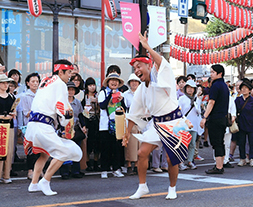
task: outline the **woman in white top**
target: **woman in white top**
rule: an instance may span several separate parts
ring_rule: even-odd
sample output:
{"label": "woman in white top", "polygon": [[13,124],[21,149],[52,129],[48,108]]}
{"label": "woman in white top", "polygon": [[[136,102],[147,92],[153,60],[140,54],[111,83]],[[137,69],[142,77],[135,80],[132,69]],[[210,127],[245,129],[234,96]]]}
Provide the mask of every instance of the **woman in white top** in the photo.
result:
{"label": "woman in white top", "polygon": [[[135,134],[139,132],[137,125],[135,125],[132,130],[131,133],[128,143],[127,147],[125,147],[125,159],[127,163],[127,174],[130,175],[137,174],[137,166],[138,154],[137,154],[139,147],[139,141],[131,134]],[[140,84],[141,83],[139,78],[133,73],[132,74],[131,73],[127,82],[130,88],[125,92],[124,93],[124,98],[126,107],[128,112],[131,106],[135,92]],[[131,164],[131,162],[134,162],[134,169],[132,169]]]}
{"label": "woman in white top", "polygon": [[[200,113],[201,111],[200,107],[201,103],[201,100],[196,96],[197,88],[196,83],[192,80],[188,80],[184,88],[184,92],[185,94],[179,98],[179,105],[181,108],[182,114],[188,118],[191,122],[193,124],[193,128],[189,131],[192,136],[191,142],[190,143],[188,147],[188,151],[187,164],[191,169],[195,169],[197,168],[193,161],[197,135],[201,133],[199,129],[201,127],[199,127],[201,119]],[[203,129],[202,132],[203,134]]]}

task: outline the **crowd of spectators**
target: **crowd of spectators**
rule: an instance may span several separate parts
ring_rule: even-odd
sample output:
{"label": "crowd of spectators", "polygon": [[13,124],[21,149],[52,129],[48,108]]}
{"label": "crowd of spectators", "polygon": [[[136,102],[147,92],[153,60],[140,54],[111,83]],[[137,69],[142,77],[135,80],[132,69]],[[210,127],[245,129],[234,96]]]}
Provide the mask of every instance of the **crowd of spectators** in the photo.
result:
{"label": "crowd of spectators", "polygon": [[[60,168],[60,173],[63,179],[76,178],[80,178],[84,176],[84,170],[101,172],[101,178],[108,178],[108,173],[110,170],[115,177],[124,177],[124,174],[131,175],[137,174],[137,164],[138,158],[137,153],[140,143],[132,136],[131,136],[127,147],[123,147],[120,140],[116,139],[115,131],[111,130],[110,126],[115,124],[115,112],[120,105],[128,113],[135,92],[140,84],[140,80],[135,74],[131,74],[125,85],[124,80],[120,77],[121,73],[120,68],[116,65],[111,65],[107,70],[106,78],[103,83],[103,87],[98,91],[96,82],[91,76],[84,81],[79,72],[78,65],[74,64],[74,69],[70,80],[67,84],[69,95],[69,101],[74,111],[74,122],[75,136],[73,139],[82,149],[83,153],[83,157],[81,161],[77,163],[68,161]],[[8,117],[11,121],[10,145],[10,149],[6,159],[0,160],[0,177],[4,183],[11,183],[10,176],[17,176],[17,173],[11,170],[10,163],[23,161],[17,156],[16,147],[18,138],[22,138],[25,134],[26,126],[29,120],[32,102],[40,83],[40,75],[37,73],[31,73],[25,79],[25,84],[21,84],[22,75],[17,69],[11,69],[8,73],[8,77],[1,73],[0,80],[0,107],[1,116],[5,113],[9,114],[11,105],[17,98],[21,99],[15,113]],[[211,78],[196,77],[192,73],[186,76],[181,76],[176,79],[177,87],[177,96],[179,104],[183,114],[191,121],[194,126],[189,132],[192,136],[187,160],[179,165],[179,170],[183,171],[189,169],[193,170],[197,168],[196,161],[201,161],[205,159],[199,155],[198,148],[209,147],[208,126],[208,117],[203,130],[200,126],[201,119],[203,118],[209,99],[209,93],[212,82]],[[230,81],[225,81],[230,92],[229,105],[229,111],[232,115],[232,120],[237,122],[239,126],[239,132],[232,134],[227,127],[224,139],[225,150],[226,152],[223,167],[233,168],[229,161],[234,161],[234,152],[237,145],[239,145],[240,159],[238,166],[243,166],[249,164],[253,167],[253,97],[252,99],[253,90],[252,81],[245,78],[242,80],[238,80],[235,84],[231,84]],[[153,150],[151,162],[153,171],[158,173],[167,171],[168,167],[165,151],[161,148]],[[32,180],[34,164],[39,156],[30,152],[25,159],[28,171],[27,178]],[[137,126],[133,128],[132,133],[141,133]],[[146,117],[145,121],[150,122],[150,117]],[[3,116],[0,119],[3,123]]]}

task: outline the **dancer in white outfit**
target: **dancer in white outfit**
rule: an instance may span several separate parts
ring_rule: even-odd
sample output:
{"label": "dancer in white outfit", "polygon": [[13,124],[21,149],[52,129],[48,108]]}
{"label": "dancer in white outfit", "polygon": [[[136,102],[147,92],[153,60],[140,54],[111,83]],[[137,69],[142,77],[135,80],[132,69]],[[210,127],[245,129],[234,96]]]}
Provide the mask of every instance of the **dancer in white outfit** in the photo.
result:
{"label": "dancer in white outfit", "polygon": [[[77,162],[79,162],[82,157],[82,152],[79,146],[72,141],[58,136],[54,127],[58,124],[57,120],[62,127],[66,126],[72,117],[69,113],[72,109],[68,101],[68,92],[66,83],[68,82],[71,72],[73,68],[71,63],[66,60],[57,60],[54,65],[54,76],[46,78],[42,81],[36,94],[31,107],[31,117],[27,126],[24,142],[24,147],[26,155],[30,149],[35,154],[41,153],[35,164],[33,178],[31,183],[28,188],[29,193],[30,192],[42,191],[45,195],[54,195],[58,193],[52,191],[50,187],[50,182],[51,178],[60,167],[64,161],[71,160]],[[39,177],[49,156],[53,158],[43,178],[42,178],[38,184]]]}
{"label": "dancer in white outfit", "polygon": [[[141,130],[146,126],[147,122],[142,120],[143,115],[148,111],[153,120],[153,122],[147,130],[142,134],[134,134],[134,136],[142,143],[138,152],[138,164],[139,186],[138,190],[129,199],[138,199],[149,192],[146,182],[146,174],[148,166],[148,156],[155,148],[163,146],[165,147],[167,154],[168,168],[170,184],[166,198],[167,199],[173,199],[177,198],[176,189],[176,185],[178,173],[178,164],[187,158],[187,148],[191,137],[189,133],[184,136],[189,140],[181,142],[173,135],[168,133],[168,131],[161,129],[158,123],[161,122],[169,121],[178,119],[182,117],[181,112],[178,107],[175,78],[169,63],[149,46],[147,42],[146,31],[143,37],[140,33],[139,35],[140,41],[143,47],[148,50],[158,69],[154,67],[152,69],[152,62],[149,57],[142,55],[137,56],[129,63],[133,66],[135,74],[139,77],[142,82],[136,91],[134,97],[129,113],[127,116],[128,120],[128,132],[131,132],[132,128],[136,123]],[[126,145],[130,135],[128,134],[127,138],[123,140],[123,145]]]}

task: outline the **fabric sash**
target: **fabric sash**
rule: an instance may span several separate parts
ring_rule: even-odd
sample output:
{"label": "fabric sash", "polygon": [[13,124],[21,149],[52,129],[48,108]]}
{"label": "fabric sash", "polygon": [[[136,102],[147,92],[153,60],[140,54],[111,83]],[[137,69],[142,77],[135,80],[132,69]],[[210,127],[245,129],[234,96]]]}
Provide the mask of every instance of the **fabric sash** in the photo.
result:
{"label": "fabric sash", "polygon": [[40,122],[45,124],[52,125],[54,121],[54,119],[46,115],[39,113],[37,113],[31,112],[31,117],[29,121],[30,122]]}
{"label": "fabric sash", "polygon": [[162,127],[156,123],[170,121],[181,118],[182,114],[179,108],[177,108],[177,109],[170,113],[166,115],[158,117],[153,116],[154,126],[169,157],[173,166],[182,162],[187,159],[188,153],[188,144],[189,144],[191,140],[191,136],[188,132],[184,131],[178,132],[180,133],[180,137],[175,135],[172,128],[170,129]]}

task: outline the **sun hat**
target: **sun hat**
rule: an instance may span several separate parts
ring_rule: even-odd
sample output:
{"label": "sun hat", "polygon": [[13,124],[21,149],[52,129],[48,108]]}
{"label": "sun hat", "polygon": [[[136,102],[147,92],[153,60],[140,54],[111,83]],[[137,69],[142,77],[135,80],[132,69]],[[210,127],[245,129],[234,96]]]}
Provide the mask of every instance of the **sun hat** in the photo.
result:
{"label": "sun hat", "polygon": [[129,86],[130,81],[133,80],[139,81],[141,84],[141,80],[133,73],[131,74],[130,75],[128,79],[127,83]]}
{"label": "sun hat", "polygon": [[6,82],[15,81],[11,78],[8,78],[4,73],[0,73],[0,82]]}
{"label": "sun hat", "polygon": [[79,90],[72,81],[68,81],[70,82],[67,82],[67,87],[70,88],[74,88],[75,90],[75,95],[79,93]]}
{"label": "sun hat", "polygon": [[124,84],[124,80],[121,78],[120,77],[117,73],[112,73],[110,74],[105,78],[103,82],[103,86],[106,87],[108,86],[108,81],[111,79],[118,79],[119,80],[119,84],[118,88],[122,87]]}

